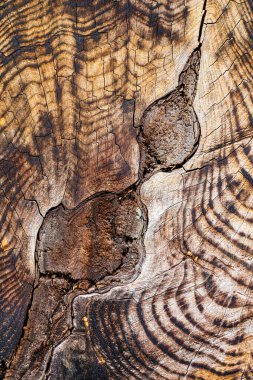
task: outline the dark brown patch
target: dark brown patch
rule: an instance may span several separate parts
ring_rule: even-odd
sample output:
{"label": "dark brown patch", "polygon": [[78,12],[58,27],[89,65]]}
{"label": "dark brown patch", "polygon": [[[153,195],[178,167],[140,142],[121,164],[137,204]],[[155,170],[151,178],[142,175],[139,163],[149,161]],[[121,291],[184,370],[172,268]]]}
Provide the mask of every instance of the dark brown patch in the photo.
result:
{"label": "dark brown patch", "polygon": [[121,198],[115,195],[104,195],[96,198],[81,206],[74,210],[66,210],[61,206],[50,212],[46,217],[39,235],[38,255],[40,271],[43,273],[56,273],[67,275],[72,279],[77,280],[87,280],[92,282],[96,282],[107,275],[111,275],[124,264],[131,262],[135,263],[138,259],[138,252],[137,241],[141,235],[142,227],[142,223],[141,210],[138,204],[136,197]]}
{"label": "dark brown patch", "polygon": [[193,108],[193,102],[195,94],[199,67],[200,53],[198,50],[193,53],[180,76],[178,87],[167,96],[153,103],[145,112],[141,121],[141,129],[140,142],[142,149],[142,164],[144,168],[149,171],[153,170],[154,168],[165,169],[177,166],[183,164],[192,154],[195,150],[199,137],[200,129],[197,117]]}

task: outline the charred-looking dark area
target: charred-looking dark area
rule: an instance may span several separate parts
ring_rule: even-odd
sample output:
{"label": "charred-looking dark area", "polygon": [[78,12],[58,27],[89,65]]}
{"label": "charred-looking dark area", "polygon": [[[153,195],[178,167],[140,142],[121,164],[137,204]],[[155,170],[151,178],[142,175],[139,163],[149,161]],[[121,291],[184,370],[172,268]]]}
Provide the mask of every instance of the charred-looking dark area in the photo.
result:
{"label": "charred-looking dark area", "polygon": [[65,210],[62,205],[47,214],[39,234],[38,252],[38,260],[40,272],[44,274],[60,274],[68,276],[73,280],[80,280],[85,281],[91,285],[99,281],[107,275],[111,275],[121,267],[128,268],[133,268],[138,261],[140,245],[139,241],[142,231],[143,223],[141,207],[135,193],[131,192],[126,196],[120,197],[116,195],[106,195],[98,197],[80,206],[74,210]]}
{"label": "charred-looking dark area", "polygon": [[193,52],[180,76],[178,87],[163,98],[156,101],[148,107],[143,116],[141,122],[141,132],[139,138],[142,151],[142,165],[144,172],[149,172],[155,169],[166,170],[182,165],[196,150],[200,134],[200,126],[195,112],[193,106],[197,83],[200,61],[200,48]]}

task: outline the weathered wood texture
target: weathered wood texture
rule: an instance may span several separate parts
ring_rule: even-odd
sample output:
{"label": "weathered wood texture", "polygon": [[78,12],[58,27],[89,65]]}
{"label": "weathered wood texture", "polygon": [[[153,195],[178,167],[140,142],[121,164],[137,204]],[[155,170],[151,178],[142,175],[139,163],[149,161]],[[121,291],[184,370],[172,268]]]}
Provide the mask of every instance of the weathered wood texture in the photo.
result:
{"label": "weathered wood texture", "polygon": [[242,380],[253,379],[253,289],[252,278],[253,230],[252,75],[253,5],[251,0],[160,0],[118,0],[53,1],[43,0],[0,0],[0,312],[0,378],[33,380],[42,379],[153,379]]}

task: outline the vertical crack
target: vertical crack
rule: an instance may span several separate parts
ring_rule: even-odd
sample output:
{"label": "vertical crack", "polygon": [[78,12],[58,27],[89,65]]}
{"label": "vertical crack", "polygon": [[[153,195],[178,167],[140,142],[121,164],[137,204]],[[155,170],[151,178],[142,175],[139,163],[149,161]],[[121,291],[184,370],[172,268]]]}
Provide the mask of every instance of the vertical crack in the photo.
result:
{"label": "vertical crack", "polygon": [[202,12],[202,17],[199,30],[198,40],[200,45],[203,43],[201,41],[203,29],[204,25],[204,21],[206,16],[207,10],[207,0],[204,0]]}

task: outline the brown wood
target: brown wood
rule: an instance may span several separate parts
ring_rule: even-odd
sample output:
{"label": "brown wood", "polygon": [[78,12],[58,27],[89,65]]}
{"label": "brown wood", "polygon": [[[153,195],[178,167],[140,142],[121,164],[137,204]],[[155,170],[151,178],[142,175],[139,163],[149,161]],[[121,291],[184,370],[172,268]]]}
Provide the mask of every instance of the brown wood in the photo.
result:
{"label": "brown wood", "polygon": [[0,0],[0,332],[0,379],[51,380],[93,379],[244,380],[253,379],[252,208],[253,167],[252,142],[252,0],[174,0],[170,1],[110,0],[59,1],[37,0]]}

